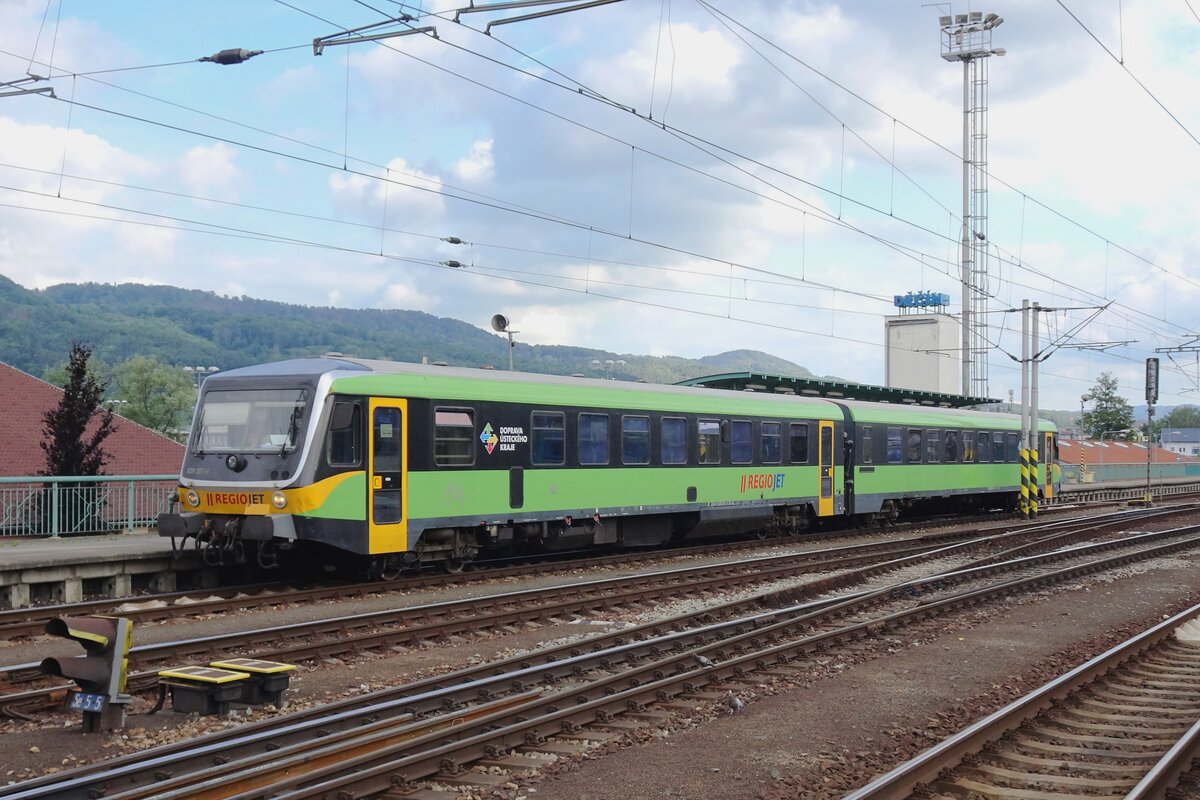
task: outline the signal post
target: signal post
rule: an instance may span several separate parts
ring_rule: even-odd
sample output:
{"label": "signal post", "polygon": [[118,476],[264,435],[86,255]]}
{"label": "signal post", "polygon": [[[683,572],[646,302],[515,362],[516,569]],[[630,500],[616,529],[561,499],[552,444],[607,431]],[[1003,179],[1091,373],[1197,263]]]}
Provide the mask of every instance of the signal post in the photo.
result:
{"label": "signal post", "polygon": [[68,678],[74,681],[80,689],[69,694],[68,706],[83,713],[83,732],[90,733],[124,728],[126,707],[133,699],[125,693],[128,664],[128,653],[131,647],[133,622],[125,618],[102,616],[52,618],[45,626],[45,633],[77,641],[85,650],[85,655],[44,659],[41,663],[42,673]]}

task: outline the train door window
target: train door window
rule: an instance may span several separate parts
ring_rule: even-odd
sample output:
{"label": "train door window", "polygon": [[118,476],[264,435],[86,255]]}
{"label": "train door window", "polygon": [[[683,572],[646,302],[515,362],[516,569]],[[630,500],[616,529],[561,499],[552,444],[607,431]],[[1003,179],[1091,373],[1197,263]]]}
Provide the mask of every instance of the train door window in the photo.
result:
{"label": "train door window", "polygon": [[560,412],[532,412],[531,417],[531,462],[535,465],[562,465],[565,461],[565,415]]}
{"label": "train door window", "polygon": [[926,451],[926,457],[925,459],[927,463],[938,463],[941,458],[941,432],[937,430],[927,430],[925,439]]}
{"label": "train door window", "polygon": [[731,463],[738,464],[747,464],[753,462],[753,439],[752,422],[744,420],[735,420],[730,422],[730,449]]}
{"label": "train door window", "polygon": [[394,524],[401,521],[403,515],[401,499],[400,478],[402,467],[401,410],[393,407],[379,407],[374,410],[372,471],[382,482],[382,487],[372,490],[373,504],[373,519],[375,524]]}
{"label": "train door window", "polygon": [[991,433],[982,431],[977,434],[976,444],[977,448],[976,458],[978,462],[985,463],[991,461]]}
{"label": "train door window", "polygon": [[650,417],[638,416],[623,416],[622,421],[622,460],[624,464],[650,464]]}
{"label": "train door window", "polygon": [[1019,461],[1019,434],[1015,433],[1005,433],[1005,460],[1011,463],[1015,463]]}
{"label": "train door window", "polygon": [[660,422],[660,455],[662,464],[686,464],[687,460],[686,420],[682,418],[664,417]]}
{"label": "train door window", "polygon": [[609,418],[607,414],[581,413],[578,416],[578,457],[580,465],[605,465],[609,463]]}
{"label": "train door window", "polygon": [[920,463],[922,454],[922,431],[919,429],[908,429],[906,434],[905,447],[905,460],[909,463]]}
{"label": "train door window", "polygon": [[903,460],[903,438],[901,429],[897,427],[889,427],[887,430],[887,457],[888,463],[901,463]]}
{"label": "train door window", "polygon": [[327,462],[329,466],[340,467],[355,467],[361,464],[362,412],[360,404],[352,401],[337,400],[333,405],[326,445]]}
{"label": "train door window", "polygon": [[974,463],[976,458],[975,443],[975,432],[965,431],[961,433],[962,441],[963,463]]}
{"label": "train door window", "polygon": [[474,410],[461,408],[436,408],[435,413],[434,456],[435,465],[444,466],[469,466],[475,462],[475,443]]}
{"label": "train door window", "polygon": [[809,462],[808,425],[804,423],[794,423],[789,426],[789,445],[790,463],[795,464],[805,464]]}
{"label": "train door window", "polygon": [[871,426],[862,426],[860,429],[860,451],[858,455],[860,463],[868,465],[874,463],[873,442],[873,430]]}
{"label": "train door window", "polygon": [[948,430],[944,432],[943,461],[947,463],[954,463],[958,462],[960,453],[959,448],[959,432],[952,430]]}
{"label": "train door window", "polygon": [[698,459],[700,464],[712,464],[721,462],[721,429],[720,422],[716,420],[699,420],[697,424],[698,440]]}
{"label": "train door window", "polygon": [[760,437],[761,459],[763,464],[780,464],[782,454],[782,427],[780,422],[761,422]]}

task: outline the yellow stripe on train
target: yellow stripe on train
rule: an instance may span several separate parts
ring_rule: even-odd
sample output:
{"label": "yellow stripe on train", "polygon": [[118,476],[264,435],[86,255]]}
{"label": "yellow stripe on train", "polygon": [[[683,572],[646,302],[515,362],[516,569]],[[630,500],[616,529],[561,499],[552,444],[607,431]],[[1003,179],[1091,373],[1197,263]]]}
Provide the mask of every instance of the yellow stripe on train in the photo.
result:
{"label": "yellow stripe on train", "polygon": [[235,487],[195,488],[179,487],[178,492],[181,510],[219,514],[258,516],[274,514],[302,514],[319,508],[333,491],[345,481],[363,473],[350,472],[333,476],[311,485],[290,489],[243,489]]}

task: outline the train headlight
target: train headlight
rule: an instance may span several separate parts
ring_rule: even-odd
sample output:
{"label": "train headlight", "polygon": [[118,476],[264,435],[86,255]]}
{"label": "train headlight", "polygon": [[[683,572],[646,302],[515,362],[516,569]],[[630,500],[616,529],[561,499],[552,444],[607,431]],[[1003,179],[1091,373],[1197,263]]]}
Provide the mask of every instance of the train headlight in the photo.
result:
{"label": "train headlight", "polygon": [[188,505],[192,507],[198,507],[200,503],[199,495],[194,490],[189,490],[186,494],[185,498]]}
{"label": "train headlight", "polygon": [[272,503],[274,507],[281,510],[285,508],[287,504],[287,497],[283,492],[277,491],[272,495]]}

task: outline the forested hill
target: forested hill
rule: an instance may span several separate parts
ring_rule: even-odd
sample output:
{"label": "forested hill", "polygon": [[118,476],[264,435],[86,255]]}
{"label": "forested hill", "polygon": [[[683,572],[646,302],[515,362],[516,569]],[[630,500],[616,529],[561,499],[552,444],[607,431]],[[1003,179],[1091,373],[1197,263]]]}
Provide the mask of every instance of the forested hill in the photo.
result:
{"label": "forested hill", "polygon": [[[0,275],[0,360],[39,377],[65,360],[73,340],[92,346],[96,357],[111,366],[137,355],[153,357],[167,364],[217,366],[224,370],[273,360],[336,351],[363,357],[418,362],[423,358],[460,366],[507,367],[507,339],[463,322],[414,311],[362,310],[301,306],[164,286],[88,284],[65,284],[38,291],[28,290]],[[664,383],[721,372],[750,371],[805,377],[812,375],[806,368],[758,351],[738,350],[698,359],[634,355],[563,346],[535,346],[518,342],[514,355],[518,370],[556,374],[597,373],[591,360],[625,360],[625,365],[612,365],[613,378]]]}

